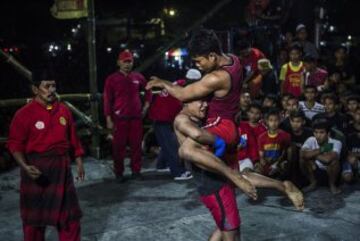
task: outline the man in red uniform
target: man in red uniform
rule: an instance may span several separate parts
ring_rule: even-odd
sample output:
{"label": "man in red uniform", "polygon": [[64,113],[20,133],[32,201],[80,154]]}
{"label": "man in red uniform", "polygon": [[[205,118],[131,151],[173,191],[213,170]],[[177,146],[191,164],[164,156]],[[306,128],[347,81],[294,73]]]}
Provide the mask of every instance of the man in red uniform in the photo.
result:
{"label": "man in red uniform", "polygon": [[82,160],[83,150],[76,135],[75,126],[70,110],[64,105],[56,101],[55,93],[56,89],[54,77],[51,72],[44,70],[34,71],[32,88],[36,98],[16,112],[10,127],[8,146],[11,153],[21,168],[20,202],[21,216],[23,223],[24,241],[45,241],[45,229],[47,225],[55,226],[58,231],[60,241],[80,241],[80,219],[82,215],[74,186],[70,163],[70,151],[74,154],[77,165],[78,179],[83,180],[85,175]]}
{"label": "man in red uniform", "polygon": [[142,160],[141,153],[141,144],[143,133],[142,117],[146,114],[151,98],[151,92],[146,91],[145,96],[145,101],[143,109],[140,97],[140,90],[146,86],[146,80],[142,74],[132,71],[134,61],[132,53],[128,51],[124,51],[119,54],[118,61],[119,70],[109,76],[106,80],[104,90],[104,112],[106,119],[107,128],[113,130],[113,139],[112,148],[114,163],[114,170],[116,178],[121,182],[124,180],[123,174],[124,170],[124,160],[126,152],[126,146],[129,144],[131,151],[131,163],[132,177],[141,179],[140,173]]}
{"label": "man in red uniform", "polygon": [[[179,160],[178,151],[179,146],[173,128],[173,123],[176,116],[182,109],[182,103],[171,95],[164,89],[157,95],[153,96],[149,111],[149,119],[153,120],[153,125],[156,138],[161,148],[157,161],[157,170],[161,171],[167,167],[169,167],[172,175],[176,181],[192,179],[191,172],[186,170]],[[189,69],[186,74],[185,79],[180,79],[173,82],[173,84],[183,86],[187,83],[190,83],[199,80],[201,77],[201,73],[196,69]]]}

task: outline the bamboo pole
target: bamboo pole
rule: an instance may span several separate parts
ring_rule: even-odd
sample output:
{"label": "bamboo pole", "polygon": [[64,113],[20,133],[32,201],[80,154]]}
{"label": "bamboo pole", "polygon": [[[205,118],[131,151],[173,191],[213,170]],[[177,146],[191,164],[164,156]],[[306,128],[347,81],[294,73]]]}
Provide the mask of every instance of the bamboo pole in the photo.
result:
{"label": "bamboo pole", "polygon": [[[95,4],[95,0],[88,0],[88,42],[89,74],[90,88],[90,92],[92,96],[96,96],[98,92],[97,79],[97,74],[96,51],[96,35]],[[95,128],[92,134],[92,140],[91,151],[92,155],[96,158],[100,158],[100,138],[99,134]],[[93,97],[90,101],[90,105],[91,110],[92,120],[96,126],[100,125],[99,124],[99,105],[98,101]]]}

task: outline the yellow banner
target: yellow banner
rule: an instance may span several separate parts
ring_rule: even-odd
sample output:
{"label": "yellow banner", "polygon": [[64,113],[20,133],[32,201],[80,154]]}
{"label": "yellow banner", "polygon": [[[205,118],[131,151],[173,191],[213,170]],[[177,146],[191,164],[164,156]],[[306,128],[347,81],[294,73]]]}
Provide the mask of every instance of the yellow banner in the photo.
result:
{"label": "yellow banner", "polygon": [[50,10],[52,15],[56,18],[59,19],[72,19],[86,17],[88,16],[88,5],[87,0],[54,0],[54,3]]}

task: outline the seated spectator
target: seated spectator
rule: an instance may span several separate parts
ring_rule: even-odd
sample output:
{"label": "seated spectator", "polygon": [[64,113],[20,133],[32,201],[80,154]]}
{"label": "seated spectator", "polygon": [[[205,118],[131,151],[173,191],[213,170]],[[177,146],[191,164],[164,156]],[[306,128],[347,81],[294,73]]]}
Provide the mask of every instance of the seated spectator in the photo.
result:
{"label": "seated spectator", "polygon": [[301,60],[302,50],[299,46],[295,45],[290,49],[289,56],[290,61],[282,66],[280,73],[280,77],[279,77],[281,84],[281,89],[280,87],[281,94],[289,93],[297,97],[301,95],[302,91],[303,81],[303,63]]}
{"label": "seated spectator", "polygon": [[260,73],[261,79],[261,92],[263,96],[266,96],[270,94],[276,95],[279,94],[279,81],[276,72],[268,59],[260,59],[258,62],[258,68]]}
{"label": "seated spectator", "polygon": [[235,121],[236,119],[238,123],[240,121],[244,121],[248,120],[247,112],[250,106],[252,99],[251,101],[251,97],[249,91],[245,89],[244,91],[243,89],[240,95],[240,109],[235,118]]}
{"label": "seated spectator", "polygon": [[348,134],[347,143],[347,149],[348,151],[346,160],[343,162],[342,167],[342,177],[344,181],[348,183],[352,182],[357,175],[358,174],[360,158],[360,108],[358,108],[355,115],[354,120],[354,128],[355,132],[352,132],[349,136]]}
{"label": "seated spectator", "polygon": [[266,115],[265,119],[268,130],[259,136],[258,141],[259,155],[260,161],[255,164],[255,171],[260,174],[267,176],[273,176],[278,175],[283,177],[288,174],[287,151],[290,144],[290,135],[279,128],[280,120],[280,112],[276,109],[271,109]]}
{"label": "seated spectator", "polygon": [[347,112],[346,113],[350,123],[350,125],[353,121],[357,110],[360,106],[360,101],[359,96],[355,95],[350,95],[352,96],[347,97],[346,102],[346,108]]}
{"label": "seated spectator", "polygon": [[336,182],[339,176],[341,168],[340,167],[340,156],[342,145],[340,141],[333,139],[329,137],[330,125],[326,119],[316,119],[313,124],[313,137],[308,138],[302,146],[300,154],[301,162],[300,162],[302,169],[310,184],[303,189],[304,193],[315,190],[321,177],[326,176],[330,189],[333,194],[337,194],[342,191],[336,186]]}
{"label": "seated spectator", "polygon": [[293,44],[298,44],[303,49],[304,55],[308,55],[316,59],[320,58],[319,57],[319,55],[315,45],[311,42],[307,40],[308,34],[306,28],[307,27],[303,24],[299,24],[296,28],[296,35],[297,41]]}
{"label": "seated spectator", "polygon": [[[284,117],[281,122],[280,126],[280,130],[281,129],[289,133],[290,133],[291,129],[290,120],[290,113],[294,111],[300,110],[298,98],[294,96],[290,95],[288,99],[288,101],[286,107],[287,108],[285,112]],[[305,117],[305,126],[310,126],[310,120]]]}
{"label": "seated spectator", "polygon": [[299,107],[304,113],[306,117],[310,120],[317,114],[325,112],[324,106],[316,101],[317,95],[317,89],[315,86],[311,85],[307,85],[304,87],[304,91],[305,101],[300,101],[299,103]]}
{"label": "seated spectator", "polygon": [[345,133],[349,134],[347,135],[360,132],[360,107],[358,107],[356,111],[354,113],[353,117],[353,121],[348,127]]}
{"label": "seated spectator", "polygon": [[286,112],[287,108],[287,106],[289,98],[293,96],[292,94],[285,93],[281,95],[281,119],[284,119],[285,117]]}
{"label": "seated spectator", "polygon": [[301,169],[299,164],[300,160],[300,151],[302,146],[308,138],[313,135],[312,129],[308,127],[305,127],[306,119],[304,114],[301,110],[297,110],[290,113],[290,124],[291,128],[289,133],[291,137],[291,146],[288,154],[289,158],[288,157],[289,163],[290,179],[294,182],[298,184],[302,184],[303,179],[300,174],[299,170]]}
{"label": "seated spectator", "polygon": [[264,109],[267,109],[279,107],[277,105],[277,96],[272,94],[268,94],[268,96],[267,94],[263,100],[262,104],[262,108]]}
{"label": "seated spectator", "polygon": [[244,124],[249,126],[252,129],[255,136],[257,139],[262,133],[266,132],[266,128],[262,121],[262,110],[260,105],[255,103],[252,103],[249,108],[247,114],[248,118],[248,122],[244,122]]}
{"label": "seated spectator", "polygon": [[345,115],[339,112],[338,111],[338,101],[337,97],[333,94],[326,94],[322,96],[322,101],[324,105],[325,111],[324,113],[320,113],[315,115],[313,118],[313,120],[321,118],[322,119],[323,118],[327,119],[328,122],[330,126],[330,128],[335,127],[335,128],[343,133],[347,128],[348,124],[348,120]]}
{"label": "seated spectator", "polygon": [[303,60],[304,64],[304,72],[305,76],[304,81],[304,85],[311,85],[316,87],[319,91],[323,89],[324,87],[325,82],[328,78],[328,74],[326,70],[322,69],[317,66],[317,61],[314,57],[310,56],[305,56]]}

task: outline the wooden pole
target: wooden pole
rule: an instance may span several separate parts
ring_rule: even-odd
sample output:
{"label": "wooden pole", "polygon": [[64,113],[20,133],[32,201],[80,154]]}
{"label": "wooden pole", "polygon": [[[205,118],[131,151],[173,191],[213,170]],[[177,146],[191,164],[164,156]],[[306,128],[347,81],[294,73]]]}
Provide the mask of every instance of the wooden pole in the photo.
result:
{"label": "wooden pole", "polygon": [[[96,54],[96,34],[95,11],[95,5],[94,0],[88,0],[88,45],[89,69],[90,91],[91,95],[94,97],[98,94],[97,78]],[[91,148],[90,150],[92,154],[95,158],[100,158],[100,138],[99,134],[96,129],[93,129],[92,142]],[[96,98],[91,98],[90,105],[91,103],[91,113],[93,122],[95,126],[99,126],[99,104]]]}

